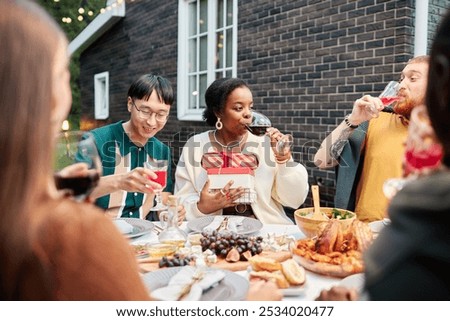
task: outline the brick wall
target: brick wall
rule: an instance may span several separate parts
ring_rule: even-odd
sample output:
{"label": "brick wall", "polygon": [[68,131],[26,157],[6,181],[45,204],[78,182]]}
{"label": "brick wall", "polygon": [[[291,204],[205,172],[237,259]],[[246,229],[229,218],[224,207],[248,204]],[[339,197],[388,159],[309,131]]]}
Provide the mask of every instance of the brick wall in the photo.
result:
{"label": "brick wall", "polygon": [[[378,94],[387,82],[397,78],[405,63],[413,54],[414,0],[298,0],[294,1],[274,0],[239,0],[238,55],[238,76],[248,81],[254,94],[255,108],[264,112],[282,132],[292,132],[295,138],[294,158],[307,166],[310,183],[320,182],[323,186],[321,190],[322,205],[332,206],[334,187],[334,175],[332,171],[318,170],[311,163],[316,150],[326,135],[334,129],[351,110],[353,101],[364,94]],[[93,74],[104,71],[110,71],[110,122],[128,118],[125,102],[129,84],[138,75],[149,72],[159,73],[169,78],[176,87],[177,49],[177,1],[161,1],[157,7],[154,1],[127,2],[127,16],[81,55],[81,78],[83,112],[86,119],[93,118]],[[178,159],[180,149],[189,136],[210,128],[201,122],[178,122],[174,110],[165,129],[157,136],[173,147],[174,159]],[[446,0],[430,0],[430,28],[434,28],[450,1]],[[312,204],[309,198],[304,206]]]}

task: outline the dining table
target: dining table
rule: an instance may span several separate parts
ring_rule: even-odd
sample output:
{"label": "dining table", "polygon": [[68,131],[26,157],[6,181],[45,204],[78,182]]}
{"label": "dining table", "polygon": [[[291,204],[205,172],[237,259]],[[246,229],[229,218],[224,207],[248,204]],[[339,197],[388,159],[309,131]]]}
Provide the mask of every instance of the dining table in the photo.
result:
{"label": "dining table", "polygon": [[[284,296],[283,300],[295,300],[310,301],[315,300],[323,289],[328,289],[333,286],[341,283],[343,279],[339,278],[322,275],[306,270],[306,280],[300,291],[292,291],[295,292]],[[263,224],[261,229],[251,234],[251,235],[264,237],[270,234],[278,236],[281,235],[290,236],[296,239],[302,239],[306,237],[295,224]],[[152,229],[150,232],[130,240],[131,244],[137,245],[141,245],[158,242],[158,229]],[[189,229],[187,222],[183,222],[179,227],[188,234],[194,232]],[[248,279],[248,270],[244,270],[234,272]],[[161,227],[161,222],[152,222],[157,227]]]}

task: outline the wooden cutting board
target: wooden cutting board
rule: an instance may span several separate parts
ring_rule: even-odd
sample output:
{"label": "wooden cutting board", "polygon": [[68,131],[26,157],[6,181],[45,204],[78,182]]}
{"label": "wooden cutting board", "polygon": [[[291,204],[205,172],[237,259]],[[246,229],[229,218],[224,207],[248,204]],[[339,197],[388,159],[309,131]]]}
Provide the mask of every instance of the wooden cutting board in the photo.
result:
{"label": "wooden cutting board", "polygon": [[[209,266],[216,268],[223,269],[231,271],[239,271],[246,270],[250,263],[247,261],[240,261],[231,263],[226,261],[223,259],[219,258],[217,263],[212,264]],[[138,261],[140,269],[143,273],[154,271],[159,269],[158,263],[160,259],[152,259],[148,258],[139,260]],[[268,251],[264,251],[259,255],[267,257],[272,258],[280,262],[284,261],[292,257],[291,253],[287,251],[274,252]]]}

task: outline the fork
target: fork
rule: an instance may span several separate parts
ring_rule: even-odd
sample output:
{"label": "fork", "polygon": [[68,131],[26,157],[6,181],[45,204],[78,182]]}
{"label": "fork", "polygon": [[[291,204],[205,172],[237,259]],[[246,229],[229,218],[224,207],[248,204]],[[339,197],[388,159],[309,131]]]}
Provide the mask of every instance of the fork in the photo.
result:
{"label": "fork", "polygon": [[156,235],[159,235],[163,230],[163,228],[155,224],[154,227],[154,231]]}

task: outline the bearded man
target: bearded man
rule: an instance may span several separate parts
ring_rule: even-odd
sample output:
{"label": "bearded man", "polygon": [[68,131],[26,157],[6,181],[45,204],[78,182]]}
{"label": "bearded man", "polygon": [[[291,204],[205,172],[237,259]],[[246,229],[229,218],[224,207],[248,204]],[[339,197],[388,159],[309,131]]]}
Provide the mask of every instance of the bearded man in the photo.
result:
{"label": "bearded man", "polygon": [[401,74],[400,87],[398,95],[399,99],[390,110],[386,109],[379,98],[366,95],[355,101],[351,112],[338,127],[334,129],[322,143],[314,158],[314,164],[320,168],[336,167],[336,184],[335,207],[354,211],[360,220],[368,222],[383,219],[386,215],[388,200],[383,191],[383,183],[390,178],[402,177],[402,162],[405,149],[404,145],[408,131],[409,116],[414,107],[424,104],[429,63],[429,56],[418,56],[408,61]]}

